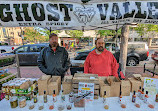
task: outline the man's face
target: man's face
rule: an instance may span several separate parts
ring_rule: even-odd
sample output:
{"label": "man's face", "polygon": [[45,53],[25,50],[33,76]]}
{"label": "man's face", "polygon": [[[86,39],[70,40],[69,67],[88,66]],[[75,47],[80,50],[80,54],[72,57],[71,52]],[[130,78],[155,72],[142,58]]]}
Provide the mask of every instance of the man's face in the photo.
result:
{"label": "man's face", "polygon": [[101,38],[102,39],[98,39],[96,45],[96,47],[98,51],[103,52],[105,48],[105,43],[103,39]]}
{"label": "man's face", "polygon": [[57,47],[58,45],[58,37],[56,36],[52,36],[49,40],[50,45],[53,47]]}

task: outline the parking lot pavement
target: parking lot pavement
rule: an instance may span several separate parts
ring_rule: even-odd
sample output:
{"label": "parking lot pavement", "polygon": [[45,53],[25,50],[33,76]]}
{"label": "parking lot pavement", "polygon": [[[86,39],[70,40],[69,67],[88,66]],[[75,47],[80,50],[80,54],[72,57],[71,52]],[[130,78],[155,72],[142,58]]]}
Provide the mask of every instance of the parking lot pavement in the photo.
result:
{"label": "parking lot pavement", "polygon": [[[44,73],[41,71],[40,70],[37,66],[22,66],[24,67],[20,67],[20,68],[21,77],[28,78],[37,78],[41,77]],[[10,67],[9,72],[14,73],[18,70],[15,68],[11,68]]]}

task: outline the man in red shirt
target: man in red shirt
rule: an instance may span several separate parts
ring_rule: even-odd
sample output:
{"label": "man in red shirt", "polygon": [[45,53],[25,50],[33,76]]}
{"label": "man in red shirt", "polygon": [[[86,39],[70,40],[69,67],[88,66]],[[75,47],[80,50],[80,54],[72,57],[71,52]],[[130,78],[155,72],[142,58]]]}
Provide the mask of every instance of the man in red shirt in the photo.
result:
{"label": "man in red shirt", "polygon": [[117,74],[118,68],[118,64],[115,58],[112,53],[105,49],[105,43],[103,39],[104,38],[98,38],[95,43],[96,45],[96,49],[89,53],[89,55],[88,55],[84,64],[84,73],[98,74],[98,76],[114,76],[118,77],[118,72]]}

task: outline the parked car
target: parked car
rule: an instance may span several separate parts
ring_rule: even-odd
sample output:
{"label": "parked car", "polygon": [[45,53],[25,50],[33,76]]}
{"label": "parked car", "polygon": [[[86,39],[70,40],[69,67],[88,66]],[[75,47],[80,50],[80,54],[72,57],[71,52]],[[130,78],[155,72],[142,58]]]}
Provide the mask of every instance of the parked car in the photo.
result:
{"label": "parked car", "polygon": [[37,59],[39,55],[41,50],[49,45],[47,44],[31,44],[27,45],[24,45],[17,48],[9,53],[3,53],[7,55],[10,54],[18,54],[19,60],[19,64],[22,65],[37,65]]}
{"label": "parked car", "polygon": [[[149,55],[148,47],[146,43],[142,42],[129,42],[128,45],[127,61],[127,66],[137,66],[135,65],[139,64],[140,61],[143,61],[147,59]],[[105,44],[105,48],[111,52],[115,57],[117,61],[118,62],[119,62],[120,50],[120,43],[117,43],[117,44],[113,42],[106,42]],[[95,49],[95,47],[94,47],[90,50],[81,50],[75,53],[75,58],[73,59],[78,60],[85,60],[89,53]],[[116,48],[116,53],[115,51]]]}
{"label": "parked car", "polygon": [[151,55],[151,57],[154,61],[158,62],[158,51],[155,51],[154,54]]}
{"label": "parked car", "polygon": [[0,46],[0,53],[3,53],[13,51],[15,49],[19,47],[20,46],[15,46],[3,45],[5,46]]}

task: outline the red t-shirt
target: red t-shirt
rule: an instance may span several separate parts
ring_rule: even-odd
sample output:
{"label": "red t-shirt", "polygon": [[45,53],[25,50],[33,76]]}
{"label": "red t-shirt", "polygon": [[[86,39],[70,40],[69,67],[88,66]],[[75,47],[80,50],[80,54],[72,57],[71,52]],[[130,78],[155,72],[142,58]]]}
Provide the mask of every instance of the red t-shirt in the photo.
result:
{"label": "red t-shirt", "polygon": [[56,49],[53,49],[54,52],[56,52]]}

